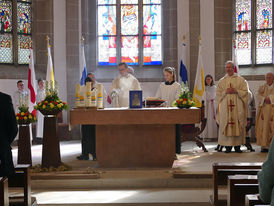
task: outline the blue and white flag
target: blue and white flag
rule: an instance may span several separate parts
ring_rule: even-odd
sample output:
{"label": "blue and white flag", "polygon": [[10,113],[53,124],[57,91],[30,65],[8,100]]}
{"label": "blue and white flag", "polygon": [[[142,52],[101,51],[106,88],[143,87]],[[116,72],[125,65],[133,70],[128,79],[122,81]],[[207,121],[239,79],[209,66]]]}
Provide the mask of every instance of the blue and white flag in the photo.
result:
{"label": "blue and white flag", "polygon": [[186,66],[185,67],[186,59],[186,45],[184,42],[182,45],[182,57],[180,63],[180,72],[179,74],[181,78],[181,81],[185,83],[183,84],[187,84],[188,80],[188,76]]}
{"label": "blue and white flag", "polygon": [[85,80],[87,76],[87,69],[85,57],[84,46],[84,44],[82,44],[81,61],[80,65],[81,67],[81,76],[80,83],[81,87],[83,85],[85,85]]}

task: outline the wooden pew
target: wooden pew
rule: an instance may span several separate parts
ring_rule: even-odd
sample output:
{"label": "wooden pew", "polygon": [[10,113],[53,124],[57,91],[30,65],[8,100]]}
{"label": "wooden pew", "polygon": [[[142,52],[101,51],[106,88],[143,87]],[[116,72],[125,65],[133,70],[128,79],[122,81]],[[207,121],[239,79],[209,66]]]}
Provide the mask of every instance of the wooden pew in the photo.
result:
{"label": "wooden pew", "polygon": [[2,177],[0,177],[0,206],[9,206],[8,188],[8,178]]}
{"label": "wooden pew", "polygon": [[24,194],[24,196],[22,197],[9,197],[10,205],[17,205],[19,202],[19,205],[22,201],[24,204],[24,206],[30,206],[35,205],[37,204],[36,199],[31,197],[31,190],[30,165],[17,165],[15,168],[15,174],[9,178],[8,184],[9,188],[23,188]]}
{"label": "wooden pew", "polygon": [[246,163],[242,163],[238,162],[240,163],[213,163],[212,167],[213,189],[213,197],[211,197],[211,201],[214,206],[220,205],[218,192],[219,186],[226,186],[227,184],[227,177],[230,175],[244,174],[249,175],[256,175],[258,171],[260,171],[261,170],[262,162]]}
{"label": "wooden pew", "polygon": [[257,206],[255,205],[259,206],[257,205],[266,206],[270,206],[270,205],[263,203],[260,199],[258,194],[249,194],[245,196],[245,206]]}
{"label": "wooden pew", "polygon": [[251,194],[258,193],[258,180],[257,175],[235,175],[231,176],[228,176],[228,181],[227,188],[228,192],[227,197],[227,205],[230,206],[241,206],[245,204],[245,195],[247,194]]}

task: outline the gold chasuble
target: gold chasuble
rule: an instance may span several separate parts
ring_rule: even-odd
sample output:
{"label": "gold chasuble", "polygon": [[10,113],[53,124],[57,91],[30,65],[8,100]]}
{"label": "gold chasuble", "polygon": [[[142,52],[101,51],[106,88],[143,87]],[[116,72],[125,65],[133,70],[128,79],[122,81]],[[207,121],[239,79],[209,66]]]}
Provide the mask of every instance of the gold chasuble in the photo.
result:
{"label": "gold chasuble", "polygon": [[[227,75],[221,79],[218,84],[216,94],[217,116],[217,122],[219,125],[219,131],[218,144],[225,146],[239,146],[245,143],[245,130],[247,122],[248,100],[248,87],[245,79],[238,75],[239,74],[235,74],[231,76]],[[226,94],[227,88],[233,88],[237,90],[237,94]]]}
{"label": "gold chasuble", "polygon": [[[268,147],[270,146],[274,133],[274,84],[270,85],[269,87],[266,83],[259,88],[257,98],[258,105],[258,109],[256,119],[256,124],[255,133],[257,140],[257,144],[261,146]],[[266,98],[269,97],[271,102],[270,103],[270,104],[265,103],[265,98]]]}

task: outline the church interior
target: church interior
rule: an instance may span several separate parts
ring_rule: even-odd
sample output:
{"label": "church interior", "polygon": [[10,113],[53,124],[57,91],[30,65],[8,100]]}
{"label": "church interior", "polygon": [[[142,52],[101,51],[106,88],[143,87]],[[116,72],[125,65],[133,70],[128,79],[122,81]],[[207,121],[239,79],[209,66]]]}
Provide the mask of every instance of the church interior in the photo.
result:
{"label": "church interior", "polygon": [[[12,100],[14,114],[12,119],[18,123],[16,135],[7,137],[7,126],[0,126],[0,206],[16,205],[67,206],[71,205],[92,206],[225,206],[274,205],[274,178],[273,171],[274,167],[272,141],[274,133],[274,85],[273,0],[0,0],[0,108],[6,105],[2,92],[9,95]],[[11,160],[15,169],[11,174],[4,172],[9,145],[11,145]],[[1,125],[11,125],[2,111],[0,120]],[[15,139],[7,144],[5,137]],[[270,195],[264,195],[267,189]]]}

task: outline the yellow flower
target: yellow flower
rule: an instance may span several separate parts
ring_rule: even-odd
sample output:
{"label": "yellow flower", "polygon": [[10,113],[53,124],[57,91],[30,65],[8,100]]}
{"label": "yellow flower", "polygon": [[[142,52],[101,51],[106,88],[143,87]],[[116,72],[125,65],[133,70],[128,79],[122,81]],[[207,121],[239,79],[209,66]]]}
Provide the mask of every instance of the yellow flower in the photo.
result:
{"label": "yellow flower", "polygon": [[24,116],[26,114],[23,112],[21,112],[21,116]]}
{"label": "yellow flower", "polygon": [[36,117],[34,117],[35,122],[36,121]]}
{"label": "yellow flower", "polygon": [[60,108],[63,106],[60,104],[58,104],[57,107]]}
{"label": "yellow flower", "polygon": [[186,101],[183,101],[183,104],[186,104]]}
{"label": "yellow flower", "polygon": [[19,117],[17,115],[16,120],[19,120]]}
{"label": "yellow flower", "polygon": [[25,116],[24,119],[25,120],[29,119]]}
{"label": "yellow flower", "polygon": [[28,119],[32,119],[32,116],[31,115],[27,116],[30,118]]}
{"label": "yellow flower", "polygon": [[50,108],[54,108],[54,106],[51,102],[50,104]]}
{"label": "yellow flower", "polygon": [[44,105],[41,107],[44,109],[47,107]]}
{"label": "yellow flower", "polygon": [[48,103],[48,101],[45,101],[45,103]]}

